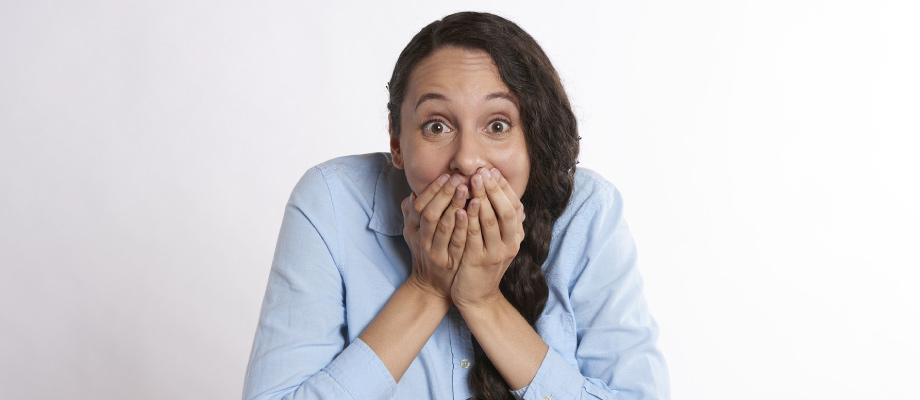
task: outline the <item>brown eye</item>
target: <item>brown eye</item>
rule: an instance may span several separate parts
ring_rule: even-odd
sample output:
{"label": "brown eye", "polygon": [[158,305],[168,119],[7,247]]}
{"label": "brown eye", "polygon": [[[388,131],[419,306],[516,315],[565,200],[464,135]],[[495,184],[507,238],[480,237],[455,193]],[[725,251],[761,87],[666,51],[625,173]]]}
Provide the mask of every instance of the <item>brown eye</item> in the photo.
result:
{"label": "brown eye", "polygon": [[491,122],[488,129],[490,133],[497,134],[503,133],[509,130],[511,126],[510,123],[503,121],[498,120]]}
{"label": "brown eye", "polygon": [[421,126],[423,133],[434,135],[440,135],[451,131],[449,127],[445,123],[435,120],[433,120],[426,123]]}

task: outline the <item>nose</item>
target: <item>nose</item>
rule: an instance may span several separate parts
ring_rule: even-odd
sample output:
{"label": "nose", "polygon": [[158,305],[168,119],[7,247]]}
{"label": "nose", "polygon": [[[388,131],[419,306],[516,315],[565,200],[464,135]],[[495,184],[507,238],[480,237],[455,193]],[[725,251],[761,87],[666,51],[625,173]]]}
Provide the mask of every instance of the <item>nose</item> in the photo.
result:
{"label": "nose", "polygon": [[460,173],[470,178],[480,167],[487,167],[486,158],[483,152],[482,144],[475,132],[461,132],[455,140],[453,156],[450,163],[450,169],[455,172]]}

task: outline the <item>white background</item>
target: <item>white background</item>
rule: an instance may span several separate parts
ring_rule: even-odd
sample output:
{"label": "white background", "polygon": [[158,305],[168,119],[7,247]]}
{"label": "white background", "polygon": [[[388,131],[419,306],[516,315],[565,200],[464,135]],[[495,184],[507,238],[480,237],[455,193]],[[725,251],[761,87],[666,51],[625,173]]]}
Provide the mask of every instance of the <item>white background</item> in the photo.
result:
{"label": "white background", "polygon": [[385,86],[400,49],[427,23],[459,9],[493,11],[516,21],[542,44],[562,76],[578,116],[583,139],[580,165],[597,170],[620,187],[638,246],[650,307],[661,326],[660,345],[668,359],[674,399],[914,399],[920,374],[920,297],[916,270],[920,265],[920,197],[916,138],[920,132],[920,12],[913,1],[725,1],[515,2],[473,1],[444,5],[429,1],[347,3],[288,1],[1,1],[0,11],[0,396],[11,399],[217,399],[238,398],[286,198],[302,173],[313,164],[341,155],[387,150]]}

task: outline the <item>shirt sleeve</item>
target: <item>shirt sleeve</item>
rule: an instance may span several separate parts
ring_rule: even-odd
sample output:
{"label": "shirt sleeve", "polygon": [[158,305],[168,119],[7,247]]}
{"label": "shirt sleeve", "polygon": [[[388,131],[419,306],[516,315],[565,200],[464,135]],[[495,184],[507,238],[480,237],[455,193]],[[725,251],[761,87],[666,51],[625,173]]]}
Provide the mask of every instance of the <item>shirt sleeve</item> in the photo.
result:
{"label": "shirt sleeve", "polygon": [[635,400],[670,399],[668,373],[663,357],[655,345],[658,335],[658,326],[649,313],[642,291],[643,283],[637,268],[637,255],[634,242],[622,215],[622,200],[618,191],[610,185],[609,192],[602,199],[595,211],[584,213],[576,217],[584,233],[584,253],[575,268],[570,286],[570,300],[574,314],[578,343],[576,351],[577,369],[551,347],[530,385],[512,393],[516,398],[528,400],[572,399]]}
{"label": "shirt sleeve", "polygon": [[321,172],[314,168],[307,172],[298,184],[286,206],[244,384],[243,399],[389,399],[395,394],[396,383],[382,362],[360,338],[349,344],[345,319],[344,290],[342,276],[335,262],[336,238],[332,197]]}

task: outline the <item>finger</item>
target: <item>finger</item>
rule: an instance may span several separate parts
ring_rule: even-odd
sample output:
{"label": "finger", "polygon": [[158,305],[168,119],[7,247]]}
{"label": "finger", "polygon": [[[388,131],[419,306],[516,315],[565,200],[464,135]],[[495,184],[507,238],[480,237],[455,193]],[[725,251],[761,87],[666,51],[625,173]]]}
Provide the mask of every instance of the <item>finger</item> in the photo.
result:
{"label": "finger", "polygon": [[[498,229],[500,233],[500,240],[509,245],[515,244],[521,224],[517,213],[511,200],[506,196],[505,192],[501,187],[498,180],[497,169],[492,169],[491,179],[484,181],[484,186],[490,200],[493,211],[498,223]],[[487,229],[486,234],[486,247],[489,248],[489,242],[492,238],[488,237],[490,233]],[[487,225],[484,221],[483,226]]]}
{"label": "finger", "polygon": [[417,198],[414,202],[414,207],[409,211],[414,211],[418,214],[421,214],[430,201],[437,195],[442,188],[450,179],[450,175],[444,174],[430,184],[426,188],[425,190],[418,194]]}
{"label": "finger", "polygon": [[473,198],[470,201],[467,211],[468,222],[466,244],[463,252],[464,256],[468,254],[478,254],[482,253],[483,247],[483,239],[481,233],[479,218],[479,214],[481,202],[481,198]]}
{"label": "finger", "polygon": [[468,234],[467,233],[469,218],[466,211],[461,209],[455,211],[456,224],[449,243],[448,252],[453,267],[457,267],[465,249]]}
{"label": "finger", "polygon": [[402,200],[401,205],[401,209],[404,219],[408,216],[408,203],[411,196],[408,197]]}
{"label": "finger", "polygon": [[[432,248],[434,238],[438,230],[443,230],[447,238],[453,230],[453,210],[444,210],[451,204],[457,188],[461,181],[461,177],[456,174],[443,184],[441,187],[428,202],[421,212],[419,233],[420,239],[426,248]],[[441,220],[446,214],[451,221],[450,226],[442,226]]]}
{"label": "finger", "polygon": [[404,222],[407,228],[411,228],[412,232],[416,232],[419,225],[418,220],[419,220],[417,211],[414,213],[415,203],[417,196],[413,191],[407,199],[407,205],[406,214],[404,218]]}
{"label": "finger", "polygon": [[493,168],[491,172],[493,176],[497,181],[506,196],[513,205],[519,219],[522,223],[526,217],[523,204],[520,200],[520,196],[516,193],[509,183],[497,168]]}
{"label": "finger", "polygon": [[497,217],[487,189],[491,185],[495,191],[495,187],[490,171],[482,167],[477,174],[473,176],[474,186],[477,182],[477,176],[481,179],[482,193],[481,198],[481,203],[479,211],[479,222],[482,232],[484,247],[486,250],[493,249],[502,244],[502,237]]}
{"label": "finger", "polygon": [[[440,219],[435,232],[431,247],[433,251],[447,251],[448,244],[455,230],[456,218],[456,212],[463,209],[466,203],[467,193],[466,185],[461,185],[454,191],[454,195]],[[457,185],[460,181],[459,177],[455,177],[450,180],[453,182],[447,185],[454,184],[452,179],[457,178]]]}
{"label": "finger", "polygon": [[441,188],[444,184],[449,179],[449,175],[444,174],[430,184],[420,195],[413,192],[410,198],[409,217],[408,219],[412,225],[416,227],[420,226],[420,222],[421,214],[427,204]]}
{"label": "finger", "polygon": [[408,223],[409,209],[411,202],[412,195],[411,194],[401,202],[401,210],[403,215],[404,221],[404,236],[408,233],[414,232],[412,224]]}
{"label": "finger", "polygon": [[[415,194],[411,194],[401,202],[401,209],[404,219],[403,238],[409,247],[411,253],[416,254],[416,245],[417,241],[414,239],[417,228],[408,222],[407,219],[411,205],[411,201]],[[413,256],[412,263],[413,270],[418,268],[417,260]]]}

